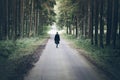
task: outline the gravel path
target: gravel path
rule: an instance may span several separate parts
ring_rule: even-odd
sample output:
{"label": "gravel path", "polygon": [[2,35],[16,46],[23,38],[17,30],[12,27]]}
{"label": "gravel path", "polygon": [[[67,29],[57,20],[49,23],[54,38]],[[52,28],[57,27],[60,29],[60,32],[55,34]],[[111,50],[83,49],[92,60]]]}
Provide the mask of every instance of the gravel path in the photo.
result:
{"label": "gravel path", "polygon": [[104,76],[96,69],[96,67],[89,63],[90,62],[86,60],[83,56],[78,54],[78,52],[70,47],[69,46],[64,40],[61,40],[59,47],[60,48],[56,48],[55,44],[54,43],[54,36],[55,35],[51,34],[51,38],[49,39],[47,44],[46,45],[45,49],[43,51],[42,56],[41,54],[39,61],[35,64],[35,68],[34,66],[27,75],[28,76],[25,76],[24,80],[106,80],[102,77]]}

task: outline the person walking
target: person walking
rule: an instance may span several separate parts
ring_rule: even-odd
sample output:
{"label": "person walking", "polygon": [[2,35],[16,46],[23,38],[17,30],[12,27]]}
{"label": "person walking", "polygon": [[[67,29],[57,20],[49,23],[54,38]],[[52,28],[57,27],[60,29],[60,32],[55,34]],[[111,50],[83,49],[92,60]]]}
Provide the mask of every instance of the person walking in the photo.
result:
{"label": "person walking", "polygon": [[60,41],[60,34],[59,36],[58,32],[56,32],[54,39],[56,46],[57,49],[58,47],[58,45]]}

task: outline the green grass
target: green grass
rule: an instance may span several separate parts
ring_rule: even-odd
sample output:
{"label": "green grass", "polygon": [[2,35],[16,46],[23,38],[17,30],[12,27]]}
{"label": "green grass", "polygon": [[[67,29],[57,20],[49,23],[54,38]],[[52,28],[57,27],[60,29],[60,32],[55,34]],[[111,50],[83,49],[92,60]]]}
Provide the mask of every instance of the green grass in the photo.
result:
{"label": "green grass", "polygon": [[[32,57],[31,56],[38,47],[39,46],[47,39],[48,39],[49,36],[47,35],[42,35],[44,36],[36,37],[26,38],[15,40],[17,41],[6,40],[8,41],[0,41],[0,80],[21,80],[21,78],[23,78],[20,74],[24,72],[24,68],[22,71],[21,69],[23,68],[19,68],[24,66],[25,67],[29,66],[28,63],[26,63],[26,61],[28,57]],[[25,63],[27,64],[25,66],[24,63]]]}
{"label": "green grass", "polygon": [[[85,39],[81,37],[80,39],[76,39],[74,36],[70,35],[68,35],[64,34],[63,37],[64,38],[69,42],[71,43],[73,47],[77,48],[79,50],[84,50],[83,54],[86,55],[93,61],[98,65],[100,66],[109,72],[119,80],[120,76],[119,77],[120,73],[120,68],[119,70],[120,66],[120,49],[114,49],[110,47],[106,47],[106,45],[104,49],[101,48],[90,44],[90,39]],[[114,80],[116,80],[115,78]]]}

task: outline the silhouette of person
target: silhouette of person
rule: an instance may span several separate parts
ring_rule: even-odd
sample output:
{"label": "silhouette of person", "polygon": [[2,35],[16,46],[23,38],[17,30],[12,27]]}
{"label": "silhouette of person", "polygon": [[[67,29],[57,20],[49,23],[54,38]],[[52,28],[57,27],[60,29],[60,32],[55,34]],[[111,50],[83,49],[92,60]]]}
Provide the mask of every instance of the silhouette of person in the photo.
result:
{"label": "silhouette of person", "polygon": [[60,37],[57,31],[54,38],[54,39],[56,46],[56,48],[58,48],[59,40],[60,42]]}

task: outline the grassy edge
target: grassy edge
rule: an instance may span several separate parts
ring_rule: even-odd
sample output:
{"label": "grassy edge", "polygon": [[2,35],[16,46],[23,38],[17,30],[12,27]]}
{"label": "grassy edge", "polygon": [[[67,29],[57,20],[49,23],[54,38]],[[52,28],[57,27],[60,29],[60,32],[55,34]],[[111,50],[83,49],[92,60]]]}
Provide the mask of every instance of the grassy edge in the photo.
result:
{"label": "grassy edge", "polygon": [[[31,40],[29,44],[29,42],[25,42],[25,44],[24,45],[28,45],[26,46],[21,46],[19,45],[23,44],[22,40],[21,41],[20,43],[18,39],[18,41],[16,41],[16,43],[19,42],[19,44],[16,44],[16,46],[19,46],[21,47],[19,48],[17,47],[15,51],[7,57],[6,57],[1,61],[0,68],[1,75],[0,76],[1,76],[0,79],[3,80],[23,80],[24,75],[32,68],[34,63],[38,61],[43,49],[45,48],[45,45],[48,39],[49,39],[49,35],[46,35],[42,36],[41,38],[41,36],[34,41],[34,38],[32,42]],[[28,41],[26,40],[28,39],[24,40],[24,41]],[[5,62],[4,63],[4,64],[1,63]]]}
{"label": "grassy edge", "polygon": [[[81,47],[79,43],[78,44],[79,40],[78,42],[79,39],[77,39],[73,36],[71,35],[67,35],[63,33],[62,36],[68,43],[69,41],[69,45],[74,48],[78,51],[79,51],[79,53],[85,57],[87,57],[85,58],[89,60],[87,61],[89,61],[102,71],[102,72],[106,74],[107,77],[108,75],[109,79],[110,80],[114,80],[112,79],[117,80],[119,80],[119,76],[116,75],[112,72],[110,70],[108,67],[107,65],[106,67],[106,64],[99,60],[102,60],[100,59],[99,58],[94,56],[96,54],[92,54],[90,53],[94,53],[98,50],[99,52],[99,48],[101,52],[98,53],[101,53],[106,52],[102,49],[91,45],[89,41],[91,40],[87,40],[86,44],[82,43],[82,41],[81,42]],[[83,40],[83,41],[86,39],[80,39]]]}

